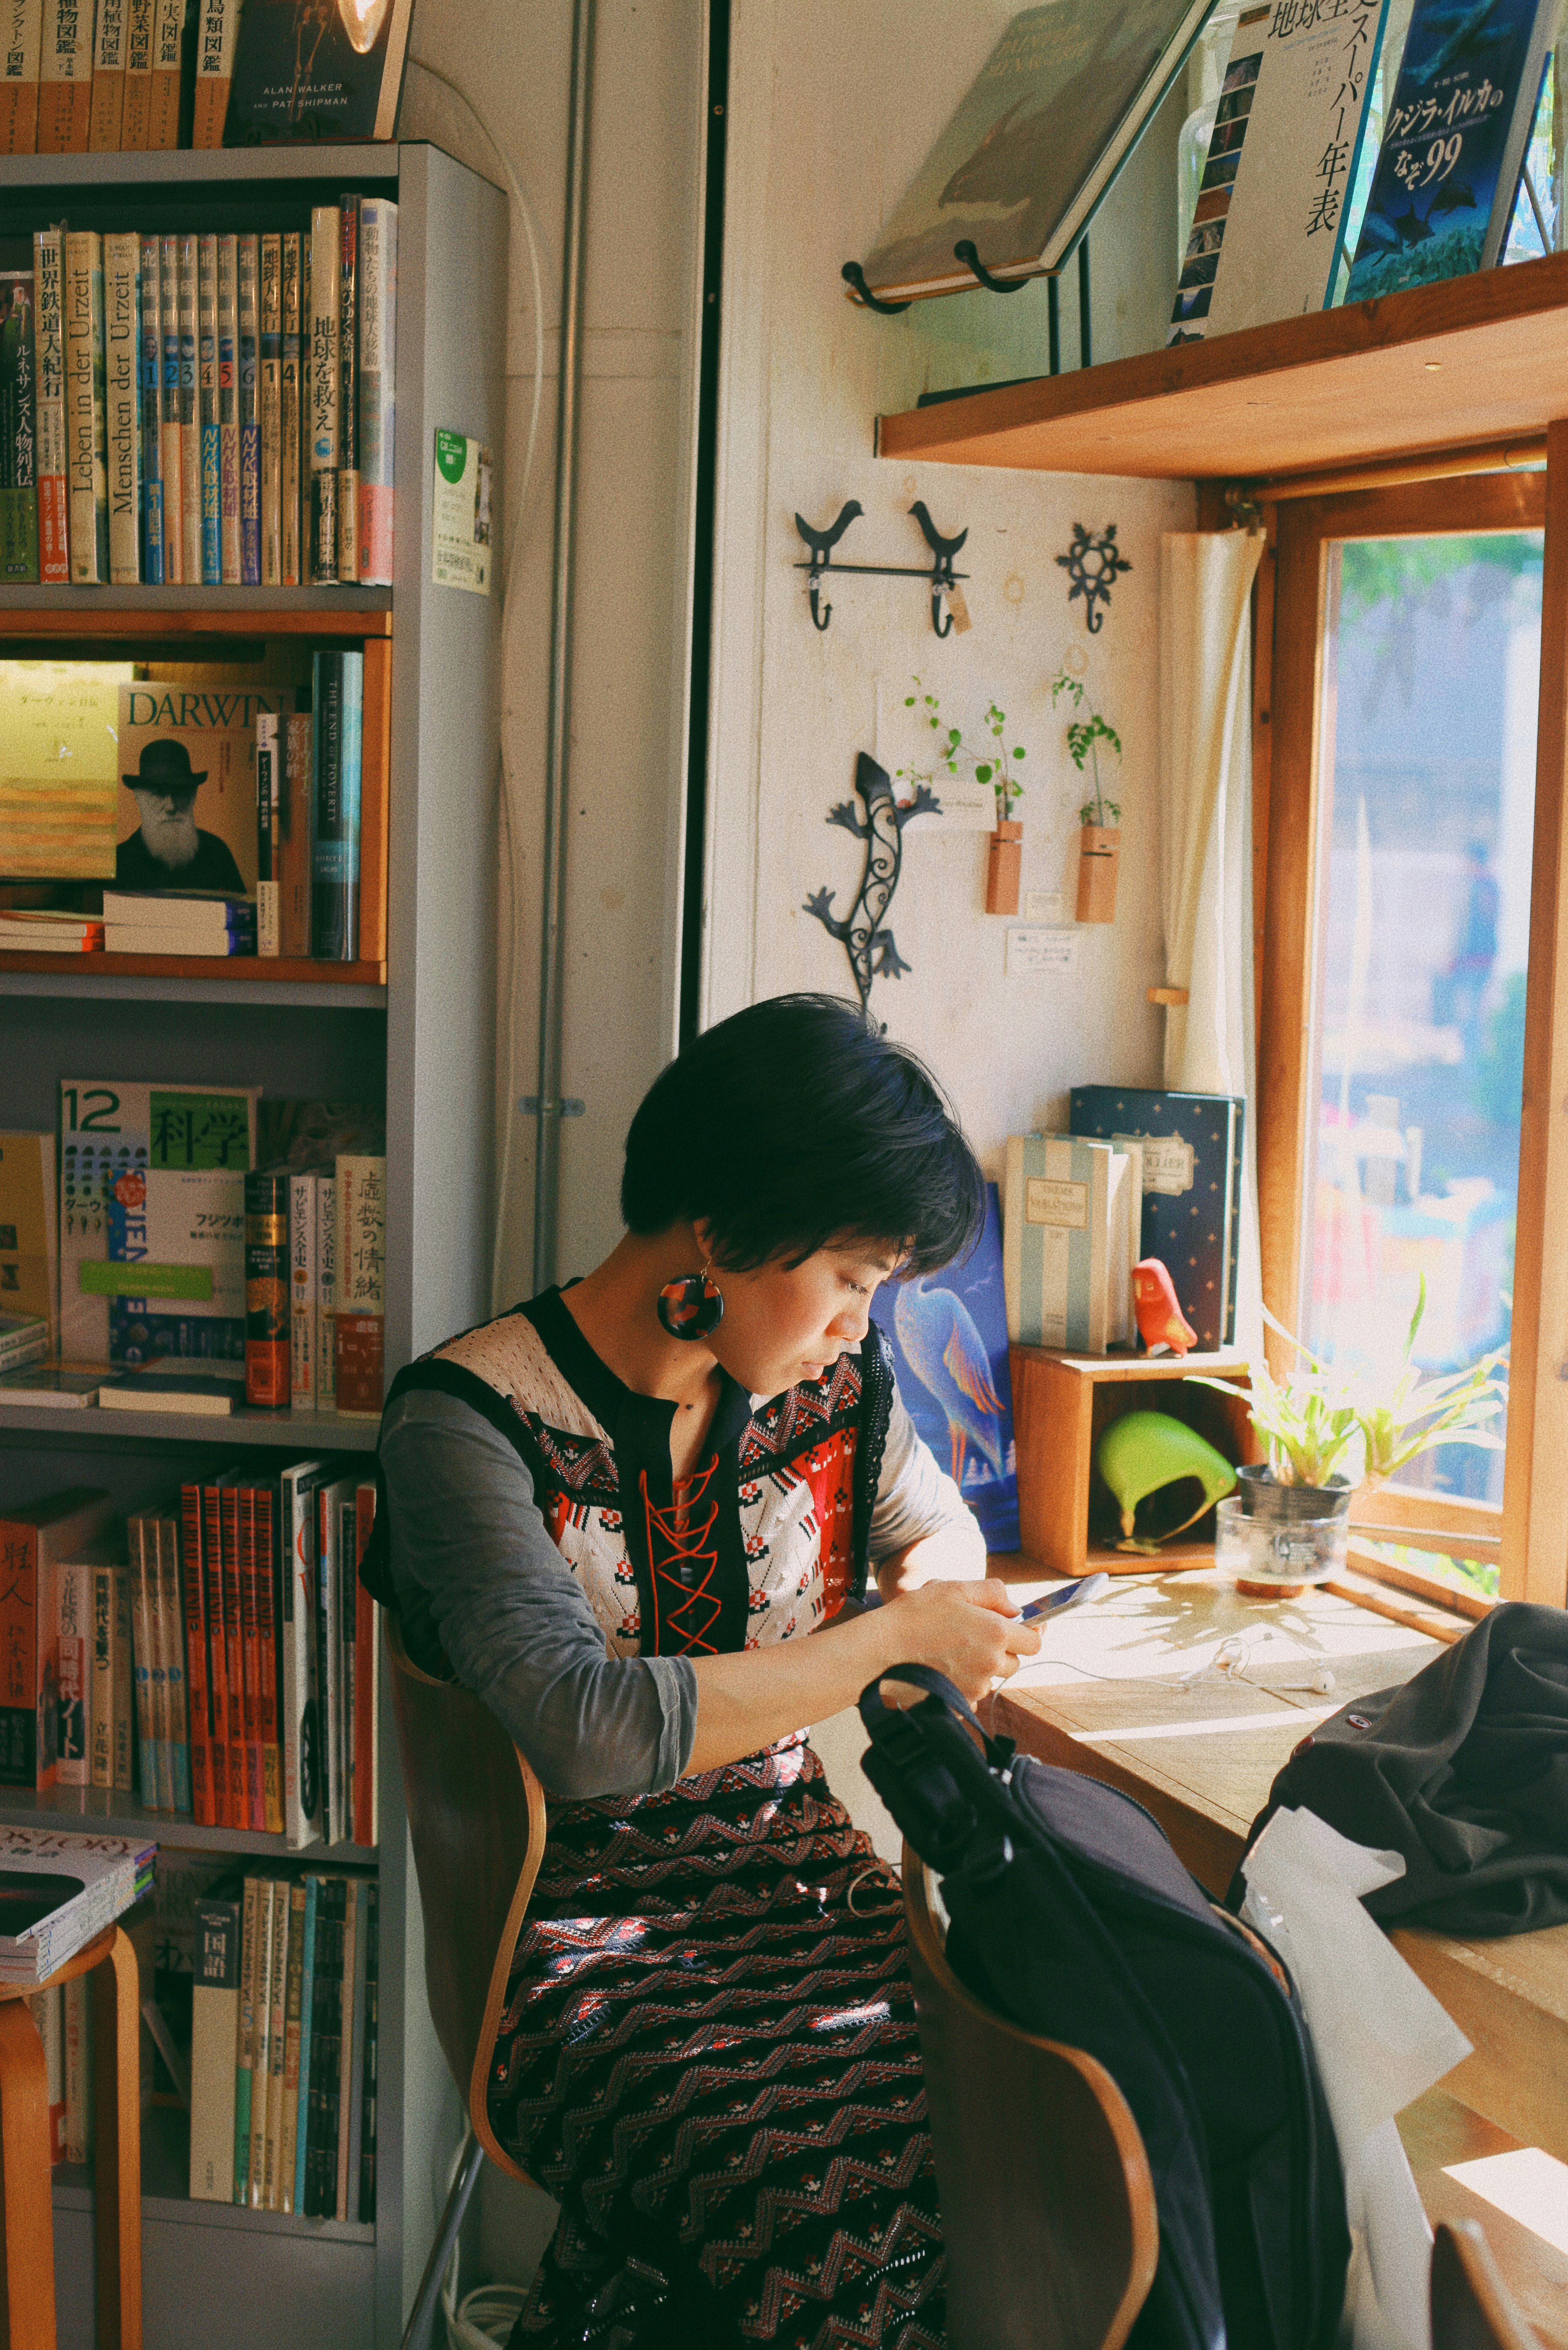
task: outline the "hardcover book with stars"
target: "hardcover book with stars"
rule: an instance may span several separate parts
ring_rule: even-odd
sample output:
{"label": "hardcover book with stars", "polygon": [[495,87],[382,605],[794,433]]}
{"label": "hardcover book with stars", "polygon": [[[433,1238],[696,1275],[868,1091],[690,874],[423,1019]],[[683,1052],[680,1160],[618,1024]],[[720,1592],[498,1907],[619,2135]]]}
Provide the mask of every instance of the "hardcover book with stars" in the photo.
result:
{"label": "hardcover book with stars", "polygon": [[1070,1126],[1075,1134],[1116,1143],[1136,1137],[1143,1145],[1142,1258],[1157,1257],[1168,1266],[1182,1312],[1196,1331],[1199,1349],[1210,1352],[1234,1343],[1244,1097],[1106,1086],[1074,1087],[1070,1096]]}

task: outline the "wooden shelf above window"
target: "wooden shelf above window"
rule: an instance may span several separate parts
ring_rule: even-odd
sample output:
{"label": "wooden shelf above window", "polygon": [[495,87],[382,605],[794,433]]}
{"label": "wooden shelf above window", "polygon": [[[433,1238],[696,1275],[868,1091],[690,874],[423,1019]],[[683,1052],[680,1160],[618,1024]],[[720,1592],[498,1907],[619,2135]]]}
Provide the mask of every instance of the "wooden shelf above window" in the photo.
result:
{"label": "wooden shelf above window", "polygon": [[1568,253],[1069,373],[1029,381],[877,419],[877,454],[887,458],[1146,478],[1247,479],[1331,469],[1350,462],[1538,437],[1568,409]]}
{"label": "wooden shelf above window", "polygon": [[356,588],[352,605],[341,601],[344,591],[332,588],[283,589],[163,587],[59,588],[0,587],[0,638],[134,639],[138,638],[205,635],[257,639],[284,634],[363,639],[391,636],[390,590]]}
{"label": "wooden shelf above window", "polygon": [[74,987],[69,983],[95,983],[105,979],[223,981],[238,986],[309,988],[312,1001],[321,1001],[315,992],[344,988],[385,987],[387,965],[380,962],[348,962],[248,956],[217,957],[117,954],[104,951],[76,953],[0,950],[0,993],[4,993],[4,978],[8,973],[38,974],[65,983],[61,993],[97,992],[96,986]]}

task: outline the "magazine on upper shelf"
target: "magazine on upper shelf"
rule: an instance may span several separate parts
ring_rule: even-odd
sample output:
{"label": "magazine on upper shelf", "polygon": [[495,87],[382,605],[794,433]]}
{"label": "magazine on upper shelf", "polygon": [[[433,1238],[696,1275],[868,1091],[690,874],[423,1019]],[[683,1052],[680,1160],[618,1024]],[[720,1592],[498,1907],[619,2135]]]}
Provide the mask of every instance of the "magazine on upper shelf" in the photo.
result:
{"label": "magazine on upper shelf", "polygon": [[1214,126],[1173,307],[1170,344],[1184,343],[1324,307],[1331,301],[1345,241],[1348,200],[1356,178],[1371,89],[1382,46],[1389,0],[1337,0],[1332,8],[1268,5],[1245,11],[1237,23],[1216,107]]}
{"label": "magazine on upper shelf", "polygon": [[1355,301],[1491,266],[1501,259],[1520,191],[1525,157],[1559,10],[1558,0],[1493,0],[1486,6],[1464,6],[1461,0],[1417,0],[1393,96],[1386,112],[1384,136],[1346,290],[1346,301]]}
{"label": "magazine on upper shelf", "polygon": [[1178,74],[1214,0],[1130,0],[1113,7],[1102,0],[1053,0],[1015,16],[862,263],[866,283],[879,298],[902,300],[971,289],[977,282],[972,269],[954,256],[957,242],[972,241],[988,273],[1012,281],[1059,270]]}
{"label": "magazine on upper shelf", "polygon": [[413,0],[358,0],[349,7],[303,7],[297,0],[245,0],[240,17],[223,137],[225,147],[303,141],[389,140],[395,135]]}
{"label": "magazine on upper shelf", "polygon": [[151,1886],[157,1846],[140,1837],[122,1838],[26,1827],[0,1827],[0,1982],[30,1985],[43,1981],[125,1912]]}

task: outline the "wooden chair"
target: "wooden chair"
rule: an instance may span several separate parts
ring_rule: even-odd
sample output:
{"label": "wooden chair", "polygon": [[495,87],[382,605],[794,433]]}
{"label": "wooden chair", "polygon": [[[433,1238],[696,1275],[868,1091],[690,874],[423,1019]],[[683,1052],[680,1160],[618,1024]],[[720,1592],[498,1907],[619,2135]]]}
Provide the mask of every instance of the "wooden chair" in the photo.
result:
{"label": "wooden chair", "polygon": [[1433,2350],[1542,2350],[1537,2335],[1514,2307],[1481,2227],[1472,2220],[1437,2224],[1429,2284]]}
{"label": "wooden chair", "polygon": [[514,1950],[544,1852],[546,1826],[545,1794],[529,1764],[483,1703],[464,1688],[421,1672],[408,1658],[394,1615],[385,1617],[391,1690],[410,1830],[424,1923],[427,1998],[436,2034],[464,2105],[468,2128],[463,2152],[404,2337],[405,2345],[421,2345],[457,2233],[485,2155],[511,2178],[529,2178],[495,2138],[487,2113],[487,2087]]}
{"label": "wooden chair", "polygon": [[[95,2149],[96,2340],[99,2350],[142,2350],[139,1970],[134,1947],[118,1924],[104,1931],[36,1988],[48,1990],[90,1972],[93,1976],[93,2117]],[[0,2338],[10,2350],[56,2350],[56,2307],[47,2078],[42,2043],[21,1986],[0,1986]]]}
{"label": "wooden chair", "polygon": [[1127,2102],[1106,2069],[1085,2054],[1029,2033],[987,2010],[960,1983],[948,1963],[927,1867],[906,1843],[902,1866],[916,2003],[949,2268],[947,2310],[951,2350],[1120,2350],[1153,2282],[1158,2260],[1158,2215],[1145,2150]]}

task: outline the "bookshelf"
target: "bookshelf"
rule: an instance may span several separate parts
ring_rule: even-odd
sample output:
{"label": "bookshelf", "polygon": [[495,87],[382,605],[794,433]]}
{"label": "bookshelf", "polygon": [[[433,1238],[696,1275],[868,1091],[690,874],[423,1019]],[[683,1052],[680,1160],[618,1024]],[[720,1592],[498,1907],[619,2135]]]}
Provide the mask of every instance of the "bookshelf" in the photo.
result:
{"label": "bookshelf", "polygon": [[[379,641],[389,649],[387,956],[384,965],[9,953],[0,957],[0,1126],[52,1127],[61,1074],[257,1084],[269,1095],[387,1102],[387,1372],[488,1311],[496,863],[493,825],[499,700],[499,602],[430,584],[432,438],[445,425],[503,447],[507,209],[504,193],[426,143],[386,146],[8,158],[0,162],[0,236],[60,218],[98,229],[296,228],[344,189],[393,196],[400,206],[395,579],[391,588],[0,589],[0,651],[152,652],[158,659],[229,657],[246,640]],[[379,1848],[312,1846],[306,1865],[377,1862],[381,1893],[377,2210],[374,2227],[254,2213],[186,2199],[184,2116],[154,2108],[143,2135],[144,2328],[148,2342],[209,2341],[216,2350],[274,2350],[280,2339],[332,2340],[336,2350],[395,2350],[434,2226],[431,2145],[449,2090],[424,2002],[423,1939],[388,1700],[383,1706]],[[140,1506],[222,1460],[372,1451],[376,1426],[327,1415],[240,1413],[227,1419],[0,1407],[0,1507],[78,1481],[106,1485],[124,1508]],[[253,1856],[263,1868],[283,1856],[279,1837],[194,1825],[69,1789],[44,1798],[0,1793],[0,1820],[118,1819],[179,1846]],[[88,2350],[94,2338],[91,2175],[57,2171],[54,2195],[60,2350]]]}

